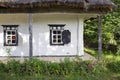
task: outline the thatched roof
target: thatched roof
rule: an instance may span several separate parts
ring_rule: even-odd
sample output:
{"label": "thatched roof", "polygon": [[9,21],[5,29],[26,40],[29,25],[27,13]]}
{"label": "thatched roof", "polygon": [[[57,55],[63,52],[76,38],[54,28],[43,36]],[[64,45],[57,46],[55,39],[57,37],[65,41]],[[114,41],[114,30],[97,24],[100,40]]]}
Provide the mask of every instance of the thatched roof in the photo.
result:
{"label": "thatched roof", "polygon": [[3,13],[29,13],[36,12],[34,13],[47,12],[65,12],[80,13],[103,13],[113,11],[113,10],[115,7],[114,3],[113,3],[109,0],[0,0],[0,12]]}

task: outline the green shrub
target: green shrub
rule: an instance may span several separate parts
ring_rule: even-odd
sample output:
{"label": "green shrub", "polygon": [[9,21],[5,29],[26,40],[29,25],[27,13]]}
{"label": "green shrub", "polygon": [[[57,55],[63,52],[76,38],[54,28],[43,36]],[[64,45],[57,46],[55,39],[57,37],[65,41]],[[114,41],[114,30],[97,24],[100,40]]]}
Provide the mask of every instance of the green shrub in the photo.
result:
{"label": "green shrub", "polygon": [[116,73],[120,73],[120,61],[112,61],[108,63],[107,66],[109,70]]}
{"label": "green shrub", "polygon": [[4,72],[6,70],[5,65],[4,63],[0,62],[0,73]]}
{"label": "green shrub", "polygon": [[13,60],[9,60],[5,66],[6,69],[5,69],[7,73],[19,74],[21,70],[21,65],[19,61],[12,59]]}
{"label": "green shrub", "polygon": [[37,60],[39,59],[32,58],[30,59],[25,59],[23,63],[21,63],[21,72],[24,74],[30,75],[37,74],[41,74],[43,69],[42,69],[41,65],[41,61]]}
{"label": "green shrub", "polygon": [[97,63],[99,62],[94,62],[94,63],[91,61],[82,61],[79,59],[73,60],[75,61],[70,61],[69,58],[67,58],[62,62],[59,63],[55,62],[40,61],[39,59],[32,58],[30,59],[25,59],[23,63],[19,63],[21,62],[15,60],[11,60],[6,63],[0,63],[0,72],[6,73],[7,74],[11,74],[11,76],[20,75],[18,76],[23,76],[25,75],[30,76],[34,76],[36,77],[44,75],[48,76],[52,76],[65,77],[67,79],[73,80],[78,78],[71,79],[73,78],[70,79],[70,77],[81,76],[81,79],[88,80],[89,80],[90,77],[93,80],[97,80],[97,77],[99,80],[103,80],[101,79],[99,79],[100,77],[106,75],[103,73],[106,73],[106,61],[104,61]]}
{"label": "green shrub", "polygon": [[64,62],[59,63],[60,67],[60,74],[66,76],[64,75],[68,75],[72,74],[74,69],[73,62],[70,62],[70,60],[66,58],[64,61]]}

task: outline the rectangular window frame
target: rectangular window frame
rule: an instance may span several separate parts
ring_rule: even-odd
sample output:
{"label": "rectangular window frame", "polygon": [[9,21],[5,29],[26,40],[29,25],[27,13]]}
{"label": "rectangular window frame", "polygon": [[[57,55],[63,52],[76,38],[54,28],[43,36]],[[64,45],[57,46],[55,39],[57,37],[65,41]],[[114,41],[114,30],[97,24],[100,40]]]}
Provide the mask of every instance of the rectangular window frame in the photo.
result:
{"label": "rectangular window frame", "polygon": [[[18,26],[20,25],[1,25],[3,26],[4,36],[3,34],[4,40],[4,46],[18,46]],[[16,40],[15,44],[10,44],[8,45],[6,40],[8,39],[6,39],[7,35],[6,37],[7,31],[11,31],[12,33],[12,30],[16,32],[15,34],[16,38],[15,40]],[[14,29],[13,30],[13,28],[14,28]]]}
{"label": "rectangular window frame", "polygon": [[[54,27],[59,30],[58,28],[61,27],[60,31],[61,30],[64,31],[64,28],[65,24],[50,24],[48,25],[50,29],[50,45],[57,46],[63,46],[65,44],[61,42],[61,44],[59,43],[55,43],[57,44],[53,43],[53,37],[52,39],[53,35],[53,32],[54,28],[53,30]],[[61,36],[62,37],[62,33]],[[62,38],[61,39],[62,42]]]}

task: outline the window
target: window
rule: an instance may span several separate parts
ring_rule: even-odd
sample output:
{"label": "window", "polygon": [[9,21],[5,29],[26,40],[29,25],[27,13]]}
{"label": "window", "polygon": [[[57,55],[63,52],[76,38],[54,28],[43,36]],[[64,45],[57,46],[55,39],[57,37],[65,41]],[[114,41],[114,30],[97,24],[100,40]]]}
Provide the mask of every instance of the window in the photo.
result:
{"label": "window", "polygon": [[50,27],[50,44],[53,45],[64,45],[62,39],[62,33],[64,30],[64,26],[66,25],[49,25]]}
{"label": "window", "polygon": [[49,25],[50,27],[50,45],[60,45],[69,44],[71,41],[71,34],[69,30],[64,30],[64,26],[66,25],[58,25],[54,24],[56,25]]}
{"label": "window", "polygon": [[18,31],[18,25],[1,25],[3,26],[4,34],[4,46],[17,46],[18,44],[18,34],[17,29]]}

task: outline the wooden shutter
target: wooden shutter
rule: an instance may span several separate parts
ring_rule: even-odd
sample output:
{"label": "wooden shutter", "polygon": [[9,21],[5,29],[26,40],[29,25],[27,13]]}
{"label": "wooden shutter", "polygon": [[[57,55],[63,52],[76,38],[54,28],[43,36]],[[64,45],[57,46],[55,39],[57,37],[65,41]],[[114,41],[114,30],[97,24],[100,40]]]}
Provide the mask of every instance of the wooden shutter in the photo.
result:
{"label": "wooden shutter", "polygon": [[71,32],[68,30],[64,30],[62,33],[62,40],[64,44],[67,44],[71,42]]}

